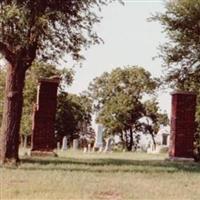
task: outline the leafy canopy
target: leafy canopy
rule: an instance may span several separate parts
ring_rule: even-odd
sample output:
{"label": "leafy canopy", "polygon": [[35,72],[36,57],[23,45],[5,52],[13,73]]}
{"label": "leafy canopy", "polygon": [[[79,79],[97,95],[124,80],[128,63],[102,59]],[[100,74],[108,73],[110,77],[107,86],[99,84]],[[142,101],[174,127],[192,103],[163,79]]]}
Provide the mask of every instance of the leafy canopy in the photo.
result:
{"label": "leafy canopy", "polygon": [[61,92],[58,97],[58,101],[56,117],[55,129],[57,133],[56,137],[61,138],[63,138],[63,136],[66,136],[71,139],[78,137],[79,134],[83,125],[90,126],[91,122],[92,104],[91,100],[86,96],[82,95],[79,96],[74,94],[69,94],[65,92]]}
{"label": "leafy canopy", "polygon": [[[155,79],[151,77],[151,74],[140,67],[132,66],[133,67],[118,68],[114,70],[110,73],[105,73],[101,76],[95,79],[90,85],[89,89],[90,95],[94,101],[96,110],[98,111],[98,122],[104,125],[110,133],[117,133],[131,129],[136,130],[139,126],[139,119],[143,117],[146,112],[146,108],[143,102],[145,94],[146,95],[154,94],[159,82]],[[154,111],[157,112],[157,110]]]}
{"label": "leafy canopy", "polygon": [[175,1],[167,1],[166,5],[166,9],[164,13],[158,13],[151,19],[158,21],[162,24],[164,31],[165,31],[169,41],[161,46],[160,56],[163,58],[165,69],[165,75],[164,79],[172,88],[185,91],[190,91],[195,92],[198,96],[196,114],[196,120],[200,131],[200,106],[199,102],[200,98],[200,85],[199,81],[200,73],[200,0],[177,0]]}
{"label": "leafy canopy", "polygon": [[164,63],[163,63],[167,70],[166,79],[172,86],[177,88],[184,89],[185,80],[187,80],[189,75],[193,74],[195,75],[196,70],[199,71],[200,67],[200,0],[178,0],[174,1],[167,1],[165,6],[167,10],[163,13],[157,13],[150,19],[155,20],[160,22],[168,38],[168,42],[160,46],[160,57],[163,58]]}
{"label": "leafy canopy", "polygon": [[0,0],[0,52],[10,63],[15,62],[21,59],[29,66],[35,57],[45,59],[55,60],[63,55],[64,52],[72,55],[73,59],[80,59],[81,57],[80,52],[83,47],[87,47],[95,43],[99,43],[100,39],[92,29],[94,24],[99,22],[100,18],[96,14],[95,10],[100,9],[100,5],[105,5],[112,0],[85,0],[83,1],[77,0],[6,0]]}
{"label": "leafy canopy", "polygon": [[[133,101],[134,98],[136,101],[140,99],[146,94],[153,94],[154,89],[157,87],[158,81],[158,80],[151,78],[151,74],[148,72],[144,70],[144,68],[136,66],[128,66],[130,67],[118,68],[117,68],[110,73],[105,72],[102,76],[96,78],[91,82],[89,86],[90,96],[93,98],[96,105],[97,110],[101,108],[106,103],[110,100],[119,95],[120,95],[128,101],[127,97],[131,99],[128,100]],[[127,109],[129,108],[124,108]]]}

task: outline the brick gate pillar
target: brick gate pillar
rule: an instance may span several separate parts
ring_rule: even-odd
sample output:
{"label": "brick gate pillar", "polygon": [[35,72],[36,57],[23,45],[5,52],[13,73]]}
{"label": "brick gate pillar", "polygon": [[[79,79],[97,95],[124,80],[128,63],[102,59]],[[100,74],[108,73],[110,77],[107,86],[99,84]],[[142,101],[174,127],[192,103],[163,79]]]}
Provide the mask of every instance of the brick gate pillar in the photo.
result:
{"label": "brick gate pillar", "polygon": [[196,100],[196,96],[194,93],[186,92],[176,92],[172,93],[172,104],[171,123],[170,144],[169,151],[169,155],[171,159],[182,158],[193,158],[193,145],[194,141],[195,125],[195,118]]}
{"label": "brick gate pillar", "polygon": [[57,76],[53,78],[45,79],[40,79],[39,81],[37,93],[37,101],[36,105],[34,105],[33,117],[32,130],[32,144],[31,155],[51,154],[56,147],[56,144],[54,136],[54,127],[56,110],[57,102],[57,90],[60,80]]}

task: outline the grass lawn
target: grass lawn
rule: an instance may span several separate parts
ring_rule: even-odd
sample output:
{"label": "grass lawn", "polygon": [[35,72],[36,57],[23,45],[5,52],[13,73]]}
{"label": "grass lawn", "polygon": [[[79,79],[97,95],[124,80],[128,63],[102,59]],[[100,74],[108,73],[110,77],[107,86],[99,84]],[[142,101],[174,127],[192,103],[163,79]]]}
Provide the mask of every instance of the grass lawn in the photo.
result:
{"label": "grass lawn", "polygon": [[0,200],[9,199],[30,200],[28,199],[42,200],[46,199],[51,200],[56,200],[63,199],[70,200],[89,199],[93,200],[97,199],[101,200],[150,199],[178,199],[182,200],[187,199],[200,199],[200,165],[195,163],[180,163],[165,161],[166,155],[151,155],[140,153],[115,153],[101,154],[97,153],[85,154],[81,152],[76,152],[71,151],[64,153],[59,152],[59,158],[48,157],[44,158],[34,157],[22,157],[22,164],[17,168],[0,168]]}

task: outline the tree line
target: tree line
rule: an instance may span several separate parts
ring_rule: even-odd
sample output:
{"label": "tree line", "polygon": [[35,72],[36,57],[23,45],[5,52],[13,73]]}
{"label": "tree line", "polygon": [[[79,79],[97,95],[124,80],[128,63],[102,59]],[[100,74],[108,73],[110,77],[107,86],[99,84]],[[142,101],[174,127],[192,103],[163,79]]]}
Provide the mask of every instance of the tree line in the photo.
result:
{"label": "tree line", "polygon": [[104,126],[106,135],[119,135],[122,142],[123,148],[129,151],[132,151],[134,147],[134,136],[139,132],[147,133],[151,135],[155,145],[154,137],[162,125],[165,126],[168,124],[168,117],[166,113],[161,113],[156,96],[156,92],[160,85],[160,81],[152,77],[150,73],[141,67],[135,66],[127,66],[129,67],[117,68],[110,73],[105,72],[105,73],[93,80],[89,87],[89,95],[93,100],[94,104],[94,108],[97,113],[97,122]]}
{"label": "tree line", "polygon": [[[62,70],[57,69],[54,65],[46,64],[41,62],[39,63],[34,63],[30,70],[27,71],[26,81],[23,94],[24,98],[24,103],[21,124],[20,131],[21,139],[21,143],[26,143],[22,146],[27,146],[27,138],[31,139],[30,138],[32,131],[32,120],[33,104],[36,103],[37,89],[38,80],[42,77],[49,78],[55,75],[58,75],[62,77],[62,80],[59,89],[58,101],[55,125],[55,131],[57,134],[55,135],[58,141],[62,141],[62,136],[67,136],[71,141],[80,131],[80,127],[81,123],[86,123],[89,127],[91,123],[91,113],[92,105],[90,99],[83,95],[68,94],[70,93],[65,92],[65,88],[71,84],[73,80],[73,75],[75,73],[71,70],[62,69]],[[4,96],[5,80],[6,71],[4,67],[0,71],[0,94],[1,92],[0,100],[1,104],[0,117],[0,123],[2,119],[2,112]]]}
{"label": "tree line", "polygon": [[[37,83],[39,78],[43,77],[47,78],[56,75],[60,75],[63,81],[61,83],[59,89],[57,109],[55,125],[55,135],[57,142],[61,142],[64,136],[67,136],[70,142],[71,142],[85,132],[92,129],[91,124],[92,116],[95,112],[99,112],[97,122],[101,124],[105,127],[105,132],[106,136],[114,135],[118,135],[121,137],[123,148],[131,151],[134,145],[133,136],[139,131],[151,134],[153,139],[161,125],[167,125],[168,121],[167,115],[160,112],[156,98],[155,91],[159,86],[159,80],[152,78],[149,72],[145,71],[143,68],[135,66],[131,66],[123,68],[117,68],[110,73],[105,73],[91,82],[87,92],[85,94],[79,95],[71,94],[66,92],[66,87],[72,83],[73,79],[73,70],[59,70],[53,65],[51,65],[40,62],[41,63],[34,63],[30,70],[28,70],[26,80],[24,91],[24,104],[22,116],[20,133],[21,135],[21,143],[25,142],[24,146],[27,146],[27,139],[32,133],[32,107],[36,100],[37,90]],[[0,76],[1,80],[5,79],[6,72],[4,68],[0,72]],[[4,93],[5,81],[0,82],[1,94]],[[143,99],[143,96],[148,95],[148,94],[153,96],[151,98]],[[82,127],[84,125],[88,128],[83,131]],[[3,95],[1,95],[0,101],[3,102]],[[2,113],[1,111],[0,120],[2,117]],[[145,121],[141,119],[145,117]]]}

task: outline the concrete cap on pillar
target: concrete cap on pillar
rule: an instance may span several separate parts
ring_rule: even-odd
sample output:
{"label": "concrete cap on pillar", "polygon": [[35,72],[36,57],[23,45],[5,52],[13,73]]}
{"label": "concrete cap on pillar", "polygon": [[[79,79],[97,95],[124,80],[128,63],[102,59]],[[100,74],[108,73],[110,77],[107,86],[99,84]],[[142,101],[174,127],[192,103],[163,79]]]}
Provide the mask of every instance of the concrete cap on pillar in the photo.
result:
{"label": "concrete cap on pillar", "polygon": [[39,78],[38,82],[40,83],[43,82],[48,82],[55,83],[59,84],[61,80],[61,77],[59,76],[53,76],[49,78],[42,78],[44,77]]}
{"label": "concrete cap on pillar", "polygon": [[196,93],[195,92],[183,91],[175,91],[171,92],[171,95],[195,95],[196,97]]}

